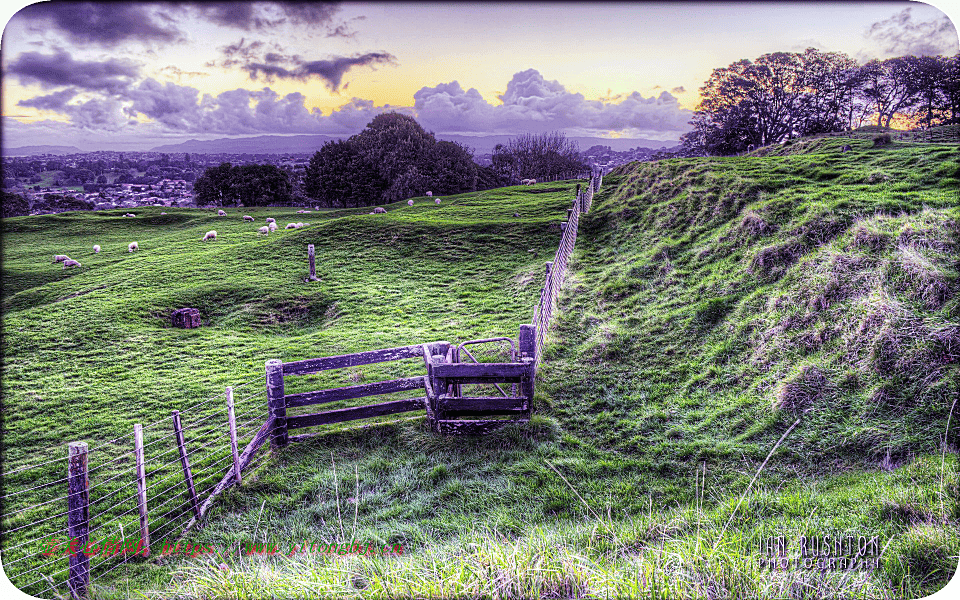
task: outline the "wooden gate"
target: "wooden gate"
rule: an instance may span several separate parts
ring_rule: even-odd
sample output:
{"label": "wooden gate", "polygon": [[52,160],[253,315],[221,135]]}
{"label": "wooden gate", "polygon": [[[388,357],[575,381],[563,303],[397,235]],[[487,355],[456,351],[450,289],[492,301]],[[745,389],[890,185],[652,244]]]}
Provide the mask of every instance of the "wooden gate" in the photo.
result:
{"label": "wooden gate", "polygon": [[[530,420],[534,390],[535,362],[535,334],[533,325],[521,325],[518,351],[511,352],[513,363],[468,363],[459,361],[460,350],[467,344],[483,341],[477,340],[454,346],[448,342],[442,341],[343,355],[287,362],[274,359],[266,361],[266,389],[272,424],[270,435],[272,447],[278,448],[288,445],[290,429],[310,427],[413,411],[425,411],[433,429],[444,434],[485,434],[511,422]],[[321,371],[421,357],[426,368],[425,375],[301,393],[285,394],[284,377],[306,375]],[[287,409],[292,408],[413,390],[424,390],[424,395],[411,398],[287,417]],[[462,386],[474,384],[510,384],[512,393],[499,396],[464,396],[461,392]],[[485,419],[464,419],[479,416]]]}

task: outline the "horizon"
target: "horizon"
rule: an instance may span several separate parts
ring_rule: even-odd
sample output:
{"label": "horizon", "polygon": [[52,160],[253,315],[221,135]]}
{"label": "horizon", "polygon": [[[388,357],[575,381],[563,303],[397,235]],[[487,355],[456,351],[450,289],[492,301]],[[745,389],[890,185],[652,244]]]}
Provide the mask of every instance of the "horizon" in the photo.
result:
{"label": "horizon", "polygon": [[[48,2],[26,6],[9,19],[3,33],[3,145],[7,148],[42,145],[74,146],[81,150],[148,151],[156,146],[229,138],[315,134],[350,137],[381,112],[406,113],[439,136],[486,136],[561,131],[569,137],[647,140],[673,145],[685,131],[700,99],[698,90],[714,69],[772,52],[798,52],[813,46],[824,52],[844,52],[859,62],[912,54],[956,54],[960,48],[955,25],[941,8],[912,2],[839,2],[532,4],[319,4],[243,3],[189,4]],[[475,23],[487,23],[479,36]]]}

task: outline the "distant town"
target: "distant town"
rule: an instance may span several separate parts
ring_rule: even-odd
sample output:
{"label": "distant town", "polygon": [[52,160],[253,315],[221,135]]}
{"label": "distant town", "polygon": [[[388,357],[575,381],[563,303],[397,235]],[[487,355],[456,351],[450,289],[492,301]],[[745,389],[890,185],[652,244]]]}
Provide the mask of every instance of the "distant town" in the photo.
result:
{"label": "distant town", "polygon": [[[67,154],[44,153],[38,147],[31,156],[3,156],[3,192],[21,196],[28,202],[31,214],[48,214],[73,210],[103,210],[121,208],[131,209],[143,206],[196,207],[193,184],[208,168],[227,163],[234,165],[269,164],[286,171],[294,188],[293,198],[305,205],[313,203],[303,192],[304,175],[312,153],[178,153],[105,151]],[[675,156],[678,147],[655,149],[640,147],[615,152],[610,146],[595,145],[582,152],[584,162],[593,167],[608,171],[615,166],[635,161],[644,161]],[[491,153],[485,153],[474,156],[477,165],[491,165]]]}

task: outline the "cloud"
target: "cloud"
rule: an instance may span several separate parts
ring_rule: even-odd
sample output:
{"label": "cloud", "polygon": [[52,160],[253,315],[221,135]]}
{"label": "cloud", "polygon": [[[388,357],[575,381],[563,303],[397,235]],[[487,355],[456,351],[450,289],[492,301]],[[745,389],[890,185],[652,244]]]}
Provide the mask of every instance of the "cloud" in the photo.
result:
{"label": "cloud", "polygon": [[31,4],[20,11],[15,17],[28,20],[34,29],[53,29],[63,34],[71,41],[77,44],[94,44],[102,46],[114,46],[123,42],[137,41],[170,43],[179,40],[184,36],[168,19],[162,18],[149,3],[85,2],[54,1]]}
{"label": "cloud", "polygon": [[297,25],[305,25],[318,26],[330,23],[341,8],[336,3],[310,2],[239,2],[203,2],[186,5],[187,8],[202,18],[220,26],[237,28],[246,31],[263,30],[273,28],[287,22]]}
{"label": "cloud", "polygon": [[946,15],[926,21],[914,20],[911,7],[904,10],[887,19],[873,23],[865,32],[864,37],[879,43],[883,52],[891,56],[915,55],[919,56],[945,54],[952,55],[958,51],[958,39],[957,30]]}
{"label": "cloud", "polygon": [[44,110],[62,111],[69,101],[77,95],[77,90],[73,88],[69,88],[64,90],[52,93],[48,95],[40,96],[25,100],[21,100],[16,104],[19,106],[32,107]]}
{"label": "cloud", "polygon": [[118,93],[127,87],[139,74],[139,67],[130,61],[119,59],[111,59],[103,61],[84,61],[74,60],[66,51],[57,48],[51,56],[35,52],[22,53],[8,66],[7,73],[16,76],[22,84],[36,83],[45,88],[71,86],[86,90]]}
{"label": "cloud", "polygon": [[[303,61],[299,56],[285,57],[270,53],[265,58],[265,62],[253,62],[246,64],[241,68],[247,71],[251,79],[256,80],[260,77],[264,77],[268,82],[274,78],[287,79],[294,79],[305,81],[313,77],[317,77],[323,80],[326,87],[332,91],[339,91],[344,75],[354,67],[381,64],[396,64],[396,57],[386,52],[360,54],[352,57],[335,57],[330,59],[311,61]],[[277,62],[286,62],[295,64],[293,68],[280,67]]]}
{"label": "cloud", "polygon": [[675,87],[670,90],[672,94],[679,94],[687,92],[683,86],[678,86],[676,87]]}
{"label": "cloud", "polygon": [[609,92],[604,100],[586,100],[582,94],[570,93],[560,82],[545,80],[537,70],[530,69],[514,75],[500,99],[504,104],[497,106],[490,105],[474,88],[464,91],[458,82],[423,88],[414,94],[416,114],[426,128],[441,132],[484,133],[513,133],[524,131],[572,130],[583,133],[617,131],[635,135],[645,135],[675,138],[689,129],[690,111],[681,108],[673,95],[664,91],[659,96],[646,98],[638,92],[611,97]]}
{"label": "cloud", "polygon": [[[538,71],[532,69],[515,74],[508,84],[499,105],[490,104],[474,87],[466,90],[456,81],[421,88],[414,96],[413,106],[376,106],[371,100],[354,98],[328,115],[306,107],[306,97],[299,91],[282,96],[267,86],[259,90],[237,89],[215,94],[201,94],[197,88],[148,78],[125,87],[104,98],[97,98],[78,104],[68,104],[75,95],[71,89],[22,101],[21,105],[57,111],[69,117],[74,126],[132,134],[137,131],[154,134],[212,134],[223,135],[301,133],[353,134],[359,131],[377,115],[386,112],[397,112],[417,118],[426,129],[443,133],[510,134],[564,130],[573,135],[594,135],[618,131],[622,136],[672,139],[689,130],[690,110],[680,109],[676,97],[666,91],[648,98],[637,92],[599,100],[587,100],[580,94],[569,92],[561,83],[544,79]],[[307,69],[308,62],[293,69],[263,63],[256,68],[287,72],[284,77],[325,76]],[[140,122],[144,116],[151,122]]]}
{"label": "cloud", "polygon": [[194,71],[185,71],[174,65],[169,65],[160,69],[158,71],[169,73],[175,77],[176,77],[179,82],[184,77],[206,77],[210,75],[209,73]]}

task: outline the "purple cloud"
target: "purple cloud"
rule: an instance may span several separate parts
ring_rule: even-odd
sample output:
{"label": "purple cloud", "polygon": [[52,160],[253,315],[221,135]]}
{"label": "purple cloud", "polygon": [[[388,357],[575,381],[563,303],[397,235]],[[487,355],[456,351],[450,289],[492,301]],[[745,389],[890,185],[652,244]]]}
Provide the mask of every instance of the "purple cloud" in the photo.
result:
{"label": "purple cloud", "polygon": [[36,83],[45,88],[65,86],[74,86],[81,89],[117,93],[126,88],[139,74],[139,68],[131,62],[123,59],[111,59],[104,61],[76,61],[64,50],[56,49],[52,55],[30,52],[22,53],[8,66],[7,73],[15,76],[24,84]]}

